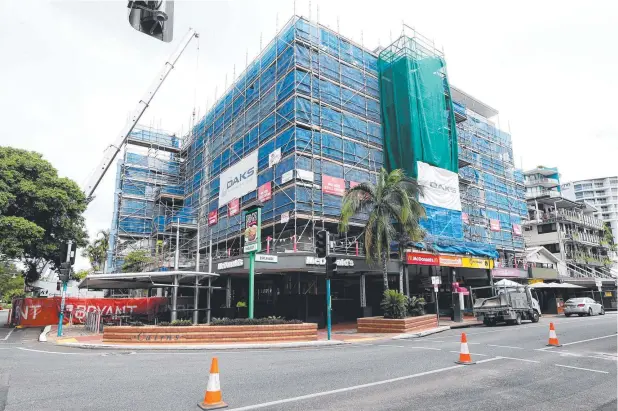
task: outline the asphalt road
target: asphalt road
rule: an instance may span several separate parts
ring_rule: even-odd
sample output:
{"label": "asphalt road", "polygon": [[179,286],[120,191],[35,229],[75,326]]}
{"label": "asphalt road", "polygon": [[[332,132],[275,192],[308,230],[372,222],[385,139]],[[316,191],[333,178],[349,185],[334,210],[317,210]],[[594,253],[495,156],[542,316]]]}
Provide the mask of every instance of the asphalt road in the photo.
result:
{"label": "asphalt road", "polygon": [[16,330],[6,339],[0,333],[0,411],[6,402],[6,410],[196,410],[206,388],[211,357],[218,356],[223,397],[231,409],[298,410],[405,410],[413,409],[449,410],[556,410],[617,410],[617,314],[609,313],[604,316],[553,319],[562,348],[546,348],[549,318],[537,324],[525,323],[521,326],[477,327],[465,330],[475,365],[460,366],[453,362],[458,358],[460,330],[453,330],[419,339],[375,341],[328,348],[210,352],[204,351],[145,352],[80,350],[36,343],[36,330]]}

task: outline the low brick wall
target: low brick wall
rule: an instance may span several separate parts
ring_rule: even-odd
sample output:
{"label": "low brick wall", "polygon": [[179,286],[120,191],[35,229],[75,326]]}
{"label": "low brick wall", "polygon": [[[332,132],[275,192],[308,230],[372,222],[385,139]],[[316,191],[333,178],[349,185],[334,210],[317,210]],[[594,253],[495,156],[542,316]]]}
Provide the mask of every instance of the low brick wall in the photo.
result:
{"label": "low brick wall", "polygon": [[103,343],[126,343],[155,344],[176,343],[180,344],[227,343],[250,343],[304,341],[317,341],[317,323],[303,323],[301,324],[261,325],[233,326],[212,326],[208,325],[184,326],[105,326],[103,336]]}
{"label": "low brick wall", "polygon": [[406,333],[425,330],[437,327],[437,320],[436,315],[422,315],[424,316],[412,317],[408,317],[404,319],[387,319],[383,317],[373,317],[357,318],[357,332],[362,333]]}

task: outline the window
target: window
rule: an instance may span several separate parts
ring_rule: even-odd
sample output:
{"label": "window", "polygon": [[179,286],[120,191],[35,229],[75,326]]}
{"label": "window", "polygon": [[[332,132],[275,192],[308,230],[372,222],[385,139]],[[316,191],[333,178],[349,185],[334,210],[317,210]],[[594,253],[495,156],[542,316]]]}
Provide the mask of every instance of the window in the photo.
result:
{"label": "window", "polygon": [[558,243],[555,243],[551,244],[547,244],[543,246],[550,252],[554,254],[559,253],[560,253],[560,248]]}
{"label": "window", "polygon": [[538,226],[538,233],[540,234],[547,233],[556,232],[556,224],[554,223],[550,224],[543,224]]}

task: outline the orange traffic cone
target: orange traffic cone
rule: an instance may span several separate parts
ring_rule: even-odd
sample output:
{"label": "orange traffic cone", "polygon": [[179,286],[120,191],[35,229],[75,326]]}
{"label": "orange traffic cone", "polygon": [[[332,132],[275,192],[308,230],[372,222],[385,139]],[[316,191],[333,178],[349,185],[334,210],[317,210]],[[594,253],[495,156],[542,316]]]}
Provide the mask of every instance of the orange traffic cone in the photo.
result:
{"label": "orange traffic cone", "polygon": [[459,360],[455,363],[466,365],[474,364],[476,363],[472,361],[470,353],[468,347],[467,338],[465,333],[462,333],[461,338],[461,344]]}
{"label": "orange traffic cone", "polygon": [[228,405],[222,401],[222,395],[220,387],[219,374],[218,361],[217,357],[213,357],[206,391],[204,399],[202,403],[197,405],[203,410],[213,410],[227,407]]}
{"label": "orange traffic cone", "polygon": [[547,346],[551,346],[560,347],[561,345],[558,340],[553,322],[550,322],[549,337],[549,341],[547,345]]}

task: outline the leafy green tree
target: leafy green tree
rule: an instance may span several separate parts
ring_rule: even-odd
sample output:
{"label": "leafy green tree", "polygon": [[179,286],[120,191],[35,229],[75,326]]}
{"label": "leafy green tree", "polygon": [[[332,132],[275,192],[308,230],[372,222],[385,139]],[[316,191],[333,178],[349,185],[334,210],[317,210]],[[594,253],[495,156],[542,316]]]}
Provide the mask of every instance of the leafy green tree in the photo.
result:
{"label": "leafy green tree", "polygon": [[0,263],[0,300],[6,303],[10,303],[14,297],[16,297],[24,295],[24,279],[17,267],[13,264],[8,262]]}
{"label": "leafy green tree", "polygon": [[105,266],[109,244],[109,237],[110,235],[109,230],[100,230],[97,234],[96,238],[82,250],[82,256],[88,258],[92,267],[95,272],[102,272]]}
{"label": "leafy green tree", "polygon": [[90,275],[90,271],[85,269],[83,269],[76,272],[74,272],[72,276],[75,280],[80,281],[84,279],[89,273]]}
{"label": "leafy green tree", "polygon": [[614,238],[612,230],[610,225],[606,223],[603,227],[603,237],[602,242],[608,245],[611,251],[616,251],[616,239]]}
{"label": "leafy green tree", "polygon": [[122,267],[122,272],[138,272],[143,270],[146,265],[152,262],[152,258],[147,250],[135,250],[128,253],[124,260]]}
{"label": "leafy green tree", "polygon": [[60,249],[62,242],[72,240],[77,242],[78,247],[84,247],[88,243],[83,214],[87,205],[85,195],[75,182],[67,178],[59,177],[56,169],[38,153],[9,147],[0,147],[0,260],[19,260],[25,267],[26,282],[30,283],[38,279],[44,267],[49,263],[55,268],[60,261]]}
{"label": "leafy green tree", "polygon": [[389,173],[385,169],[381,169],[378,175],[376,185],[369,182],[362,183],[350,189],[343,198],[339,229],[340,233],[348,231],[350,219],[358,213],[368,213],[369,215],[364,231],[364,244],[367,261],[372,262],[382,263],[384,290],[388,290],[388,277],[387,264],[390,259],[391,244],[398,241],[400,233],[405,233],[409,241],[420,241],[424,234],[418,219],[425,216],[425,211],[423,207],[417,200],[420,188],[415,180],[407,177],[402,169],[396,169]]}

